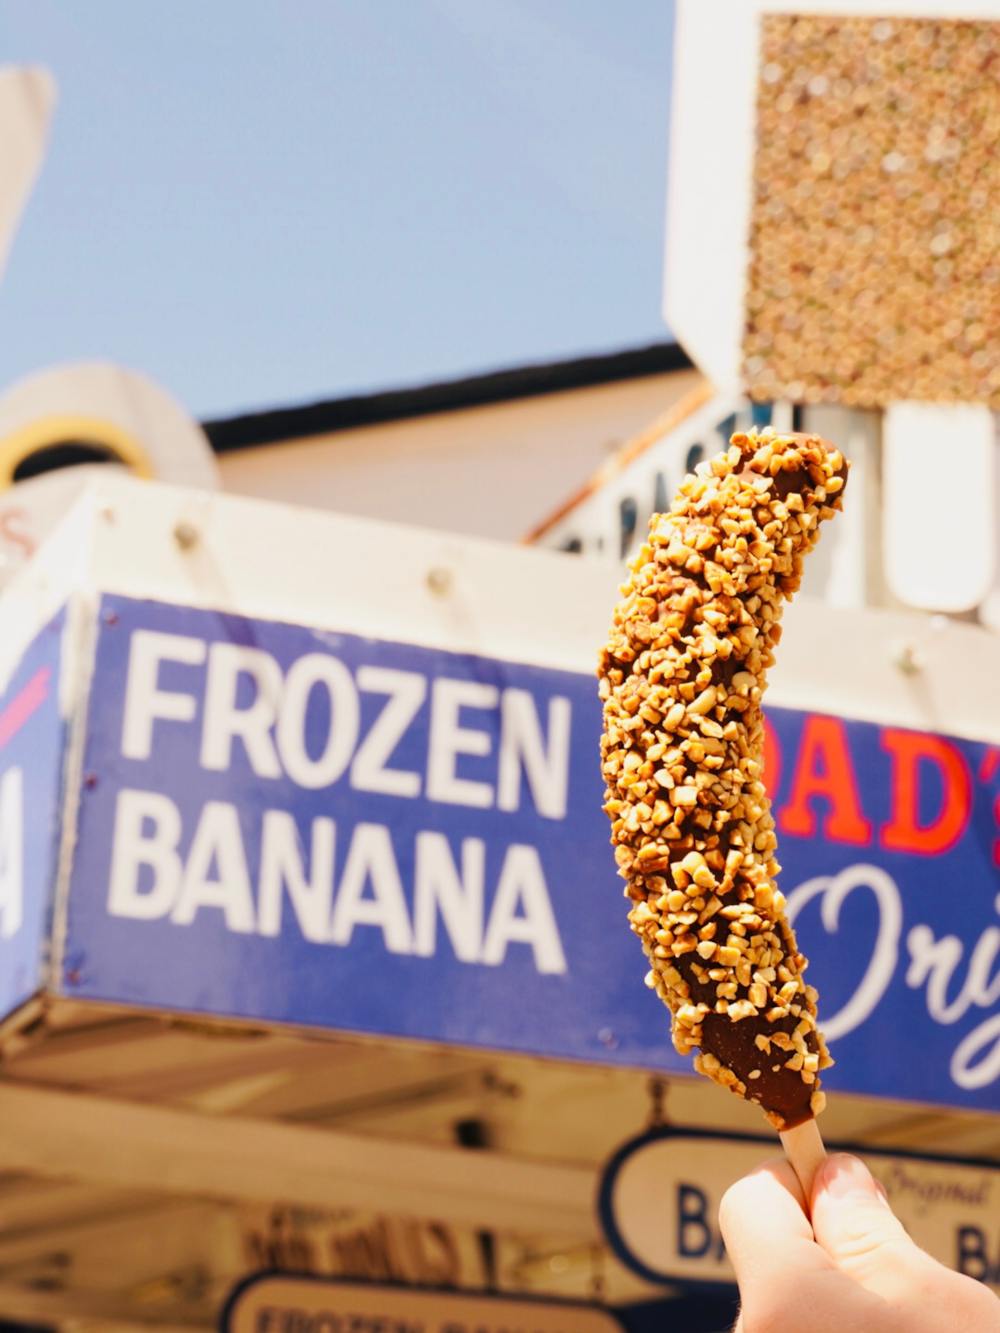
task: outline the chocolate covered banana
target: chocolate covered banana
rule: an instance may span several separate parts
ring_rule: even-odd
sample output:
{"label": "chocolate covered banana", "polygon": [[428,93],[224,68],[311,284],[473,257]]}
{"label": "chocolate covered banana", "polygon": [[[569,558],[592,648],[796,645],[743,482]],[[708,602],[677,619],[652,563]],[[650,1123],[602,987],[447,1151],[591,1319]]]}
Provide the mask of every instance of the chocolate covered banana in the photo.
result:
{"label": "chocolate covered banana", "polygon": [[646,980],[672,1010],[674,1044],[682,1054],[696,1050],[695,1068],[760,1106],[779,1130],[792,1129],[823,1109],[818,1073],[831,1062],[816,1022],[816,991],[802,980],[807,961],[798,950],[777,889],[776,835],[761,777],[763,740],[761,700],[780,633],[781,604],[799,588],[803,557],[817,541],[820,523],[840,508],[848,467],[840,453],[816,435],[778,434],[770,429],[733,434],[728,450],[699,465],[685,480],[668,514],[653,515],[648,539],[633,562],[597,672],[604,706],[603,769],[616,858],[632,903],[629,918],[652,965]]}

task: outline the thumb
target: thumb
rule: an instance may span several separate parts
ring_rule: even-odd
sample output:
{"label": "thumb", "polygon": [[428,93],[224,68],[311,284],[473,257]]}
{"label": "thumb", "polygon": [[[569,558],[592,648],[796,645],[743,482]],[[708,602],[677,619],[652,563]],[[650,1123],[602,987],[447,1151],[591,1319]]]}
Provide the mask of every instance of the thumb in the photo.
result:
{"label": "thumb", "polygon": [[891,1210],[884,1193],[862,1161],[847,1154],[834,1154],[823,1163],[814,1184],[811,1210],[813,1230],[817,1241],[841,1271],[869,1290],[881,1296],[898,1308],[905,1305],[930,1269],[937,1269],[935,1261],[915,1245]]}

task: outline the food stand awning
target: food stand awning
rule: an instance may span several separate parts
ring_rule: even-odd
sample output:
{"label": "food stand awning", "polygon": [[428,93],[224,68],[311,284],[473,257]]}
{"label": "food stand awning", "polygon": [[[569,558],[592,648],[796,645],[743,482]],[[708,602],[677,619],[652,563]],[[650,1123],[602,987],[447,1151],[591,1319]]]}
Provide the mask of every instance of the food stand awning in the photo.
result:
{"label": "food stand awning", "polygon": [[[589,667],[612,599],[610,571],[559,556],[116,479],[88,493],[2,603],[9,681],[3,704],[3,929],[10,1010],[37,989],[36,1006],[80,1001],[680,1072],[659,1005],[642,990],[639,950],[626,929],[602,814],[597,745],[600,711]],[[838,1059],[828,1087],[942,1105],[995,1109],[1000,1078],[1000,943],[996,821],[1000,720],[992,686],[998,649],[988,633],[939,621],[836,611],[804,600],[791,607],[771,697],[767,762],[788,896]],[[899,671],[900,640],[913,640],[919,671]]]}

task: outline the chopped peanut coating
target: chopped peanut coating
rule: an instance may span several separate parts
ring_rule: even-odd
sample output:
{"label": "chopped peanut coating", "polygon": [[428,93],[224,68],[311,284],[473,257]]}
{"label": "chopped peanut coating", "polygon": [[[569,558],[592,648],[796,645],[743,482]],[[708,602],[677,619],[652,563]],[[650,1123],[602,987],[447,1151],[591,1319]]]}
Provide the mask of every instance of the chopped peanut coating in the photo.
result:
{"label": "chopped peanut coating", "polygon": [[633,563],[598,670],[604,707],[603,770],[616,859],[632,905],[630,921],[651,963],[647,982],[672,1010],[674,1044],[682,1054],[697,1049],[696,1068],[761,1106],[778,1128],[789,1128],[821,1110],[818,1071],[832,1063],[816,1025],[815,991],[801,978],[806,964],[783,912],[784,898],[775,886],[777,840],[761,775],[763,738],[761,700],[780,631],[781,603],[799,588],[803,557],[818,539],[819,523],[839,509],[848,467],[841,454],[815,435],[779,435],[769,429],[733,435],[728,451],[702,464],[686,479],[668,514],[652,517],[649,537]]}

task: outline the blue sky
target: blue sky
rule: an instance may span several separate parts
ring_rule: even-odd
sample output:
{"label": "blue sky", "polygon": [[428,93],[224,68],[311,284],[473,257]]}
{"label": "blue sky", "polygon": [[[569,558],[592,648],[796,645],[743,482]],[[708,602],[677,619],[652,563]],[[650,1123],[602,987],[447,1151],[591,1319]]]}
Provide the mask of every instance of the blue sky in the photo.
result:
{"label": "blue sky", "polygon": [[0,18],[2,62],[45,64],[57,78],[60,99],[47,161],[20,230],[0,293],[0,385],[57,361],[105,356],[142,369],[171,389],[196,416],[216,416],[643,344],[667,336],[659,314],[669,95],[671,0],[422,0],[177,0],[165,6],[131,0],[6,0]]}

